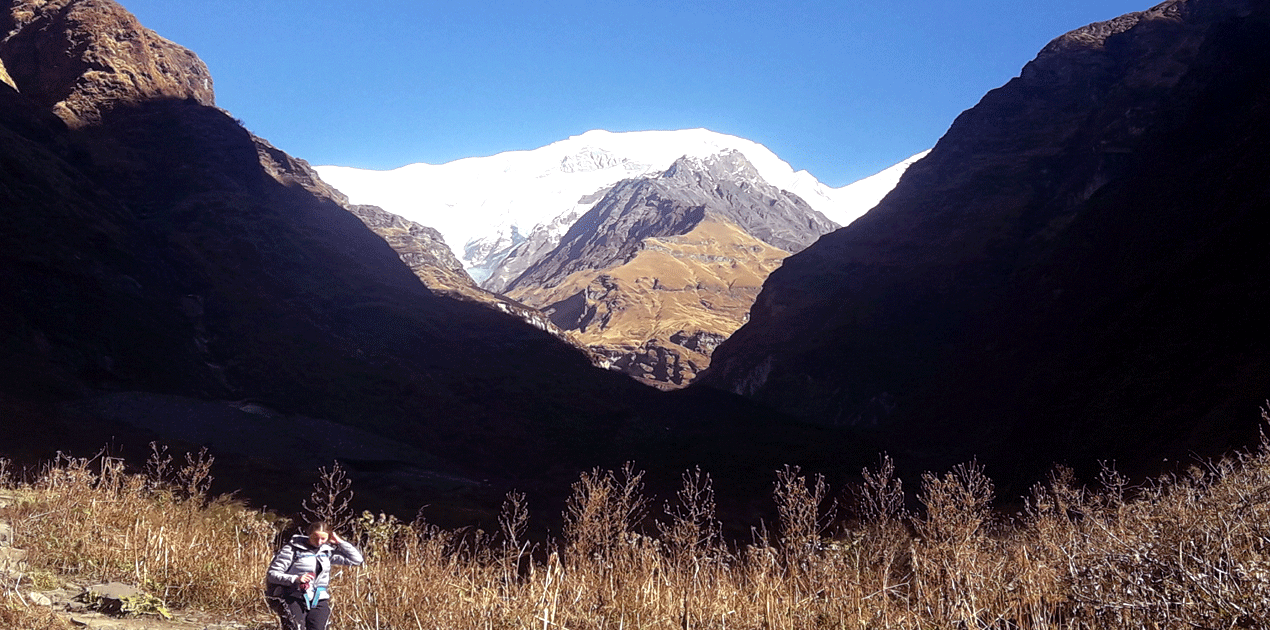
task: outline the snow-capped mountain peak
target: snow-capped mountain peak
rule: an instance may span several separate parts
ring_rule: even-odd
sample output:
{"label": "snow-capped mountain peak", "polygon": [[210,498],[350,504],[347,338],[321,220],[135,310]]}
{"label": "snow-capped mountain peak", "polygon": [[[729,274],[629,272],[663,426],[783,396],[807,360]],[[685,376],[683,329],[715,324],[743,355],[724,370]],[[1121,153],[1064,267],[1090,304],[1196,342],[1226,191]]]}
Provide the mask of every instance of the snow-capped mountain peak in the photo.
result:
{"label": "snow-capped mountain peak", "polygon": [[868,209],[851,207],[838,198],[837,191],[848,190],[828,188],[805,171],[796,171],[767,148],[750,140],[702,129],[668,131],[613,132],[595,129],[533,150],[505,152],[491,156],[467,158],[439,165],[413,164],[384,172],[336,166],[316,166],[321,177],[347,195],[353,203],[375,205],[405,218],[437,229],[462,260],[473,278],[481,283],[498,263],[500,255],[524,240],[537,226],[559,228],[561,215],[580,216],[600,199],[600,192],[622,180],[662,172],[683,156],[701,159],[729,151],[739,151],[766,182],[798,195],[835,222],[845,225]]}

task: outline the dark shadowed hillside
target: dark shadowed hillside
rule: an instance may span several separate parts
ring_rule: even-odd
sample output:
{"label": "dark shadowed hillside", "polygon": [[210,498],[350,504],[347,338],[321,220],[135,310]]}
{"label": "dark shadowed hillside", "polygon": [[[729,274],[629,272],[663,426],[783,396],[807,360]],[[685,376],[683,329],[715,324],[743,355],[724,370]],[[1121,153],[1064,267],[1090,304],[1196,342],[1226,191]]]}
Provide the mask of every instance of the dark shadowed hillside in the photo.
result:
{"label": "dark shadowed hillside", "polygon": [[[0,455],[19,458],[111,446],[136,461],[150,439],[213,450],[224,489],[243,488],[249,498],[294,506],[318,467],[339,458],[352,470],[366,504],[409,514],[425,502],[447,524],[477,522],[512,486],[528,490],[542,513],[559,514],[559,500],[581,469],[633,460],[649,471],[650,489],[665,498],[683,469],[700,463],[718,482],[720,507],[737,523],[757,522],[780,464],[801,464],[840,481],[885,446],[907,467],[940,468],[979,455],[1008,499],[1058,460],[1088,468],[1099,459],[1114,459],[1130,473],[1248,441],[1270,387],[1270,358],[1261,328],[1270,317],[1267,214],[1270,203],[1270,9],[1242,0],[1178,0],[1057,38],[1013,80],[957,119],[943,139],[876,210],[791,257],[766,282],[746,324],[714,353],[705,386],[664,394],[592,365],[581,352],[544,331],[540,314],[515,302],[483,297],[433,232],[369,207],[352,207],[299,160],[257,138],[215,105],[208,71],[193,53],[158,37],[110,0],[13,0],[0,13],[0,297]],[[662,231],[640,251],[716,260],[732,229],[715,221],[688,235]]]}
{"label": "dark shadowed hillside", "polygon": [[978,455],[1004,477],[1030,481],[1057,459],[1088,467],[1101,458],[1133,471],[1145,471],[1162,459],[1213,453],[1254,436],[1258,406],[1270,392],[1270,359],[1263,329],[1270,316],[1270,26],[1265,4],[1235,0],[1185,0],[1084,28],[1055,39],[1015,78],[959,117],[927,158],[912,166],[895,190],[874,211],[788,260],[767,282],[748,323],[718,349],[705,381],[821,423],[876,428],[887,444],[926,465],[941,466]]}
{"label": "dark shadowed hillside", "polygon": [[[696,394],[667,398],[615,373],[594,368],[577,349],[499,309],[432,292],[420,280],[422,267],[436,264],[435,277],[457,277],[431,249],[426,228],[395,223],[372,208],[348,208],[300,162],[253,136],[212,103],[206,69],[195,55],[147,31],[113,1],[11,2],[1,15],[9,35],[0,42],[0,56],[15,86],[0,84],[0,310],[0,425],[5,435],[4,456],[49,455],[57,449],[85,453],[109,443],[133,459],[144,458],[149,439],[211,448],[226,489],[241,488],[248,497],[296,504],[316,469],[338,458],[351,468],[369,505],[411,512],[422,504],[495,506],[509,487],[563,494],[580,469],[634,459],[671,477],[695,463],[752,468],[738,483],[766,487],[772,470],[787,459],[830,463],[824,430],[795,426],[773,431],[769,417],[731,397]],[[395,238],[410,248],[408,266],[384,238]],[[450,522],[462,522],[471,515],[450,513]],[[377,236],[365,223],[389,230]]]}

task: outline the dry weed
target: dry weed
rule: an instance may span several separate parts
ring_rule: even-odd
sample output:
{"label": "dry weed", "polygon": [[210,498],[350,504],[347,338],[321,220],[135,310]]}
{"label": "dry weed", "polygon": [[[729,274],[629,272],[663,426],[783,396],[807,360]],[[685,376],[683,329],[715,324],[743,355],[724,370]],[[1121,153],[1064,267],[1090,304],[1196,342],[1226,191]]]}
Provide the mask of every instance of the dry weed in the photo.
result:
{"label": "dry weed", "polygon": [[[891,460],[883,456],[855,493],[857,522],[826,539],[834,512],[824,480],[788,467],[777,473],[773,497],[781,519],[774,537],[759,528],[750,544],[739,547],[721,537],[710,475],[689,470],[660,523],[645,523],[651,499],[643,493],[643,473],[628,465],[619,471],[589,470],[573,485],[561,540],[543,542],[539,557],[525,537],[530,513],[523,494],[508,493],[496,537],[472,530],[446,531],[417,519],[413,524],[370,512],[350,521],[349,535],[368,555],[366,567],[346,568],[332,582],[336,629],[506,628],[584,630],[606,628],[958,628],[1177,628],[1270,629],[1270,442],[1259,447],[1135,489],[1112,470],[1104,471],[1099,489],[1084,488],[1062,467],[1034,488],[1021,512],[1009,519],[993,511],[994,487],[982,467],[971,462],[942,475],[924,474],[917,497],[924,509],[910,514]],[[37,570],[136,583],[175,606],[198,606],[241,618],[261,615],[260,584],[275,538],[289,529],[285,523],[224,498],[206,497],[212,459],[205,453],[187,456],[180,469],[157,447],[145,474],[128,474],[117,459],[57,457],[27,486],[0,474],[5,490],[18,489],[24,498],[2,510]],[[350,489],[338,466],[325,470],[312,499],[322,518],[338,518]],[[56,628],[10,595],[0,606],[0,622],[9,627]]]}

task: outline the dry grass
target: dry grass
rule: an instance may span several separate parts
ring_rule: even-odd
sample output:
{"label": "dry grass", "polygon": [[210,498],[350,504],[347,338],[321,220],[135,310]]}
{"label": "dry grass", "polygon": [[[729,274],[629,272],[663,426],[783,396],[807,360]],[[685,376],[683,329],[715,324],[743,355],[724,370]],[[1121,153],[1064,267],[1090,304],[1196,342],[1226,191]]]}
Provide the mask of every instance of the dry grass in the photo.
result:
{"label": "dry grass", "polygon": [[9,592],[0,603],[0,627],[15,630],[69,630],[74,627],[69,621],[55,614],[46,608],[34,606],[24,601],[15,593]]}
{"label": "dry grass", "polygon": [[[1109,470],[1096,490],[1082,488],[1062,468],[1033,490],[1022,512],[1006,517],[993,510],[993,483],[975,463],[920,479],[918,513],[905,511],[904,489],[885,456],[856,490],[851,522],[836,519],[825,482],[789,467],[777,473],[773,494],[781,517],[772,534],[759,529],[749,545],[738,546],[721,539],[710,475],[691,470],[657,522],[649,522],[641,473],[629,466],[620,471],[589,470],[573,487],[561,540],[535,545],[524,539],[529,510],[521,493],[508,494],[497,535],[456,532],[368,513],[350,521],[350,533],[367,554],[367,565],[336,577],[334,628],[462,629],[787,628],[1270,628],[1270,442],[1259,448],[1132,489]],[[47,571],[141,584],[174,606],[198,606],[238,618],[263,616],[259,593],[263,570],[286,523],[205,492],[210,462],[205,454],[189,457],[179,469],[157,451],[147,474],[130,475],[112,458],[58,459],[29,484],[5,483],[22,499],[2,511],[35,564]],[[349,489],[334,467],[314,492],[314,510],[338,508]],[[0,619],[13,627],[55,627],[50,620],[9,621],[23,612],[10,603],[0,605]]]}

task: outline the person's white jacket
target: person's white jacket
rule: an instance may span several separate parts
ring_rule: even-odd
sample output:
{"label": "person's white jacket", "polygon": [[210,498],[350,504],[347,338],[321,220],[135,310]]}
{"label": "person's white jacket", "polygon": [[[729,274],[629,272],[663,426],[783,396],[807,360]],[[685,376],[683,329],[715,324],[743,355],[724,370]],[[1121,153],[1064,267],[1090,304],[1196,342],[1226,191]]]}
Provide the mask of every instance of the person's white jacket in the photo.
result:
{"label": "person's white jacket", "polygon": [[315,549],[306,535],[296,534],[275,555],[268,568],[267,581],[270,585],[289,587],[292,591],[293,596],[301,597],[306,594],[300,587],[300,577],[307,572],[315,575],[308,587],[311,591],[307,594],[312,597],[311,593],[317,593],[317,600],[330,598],[327,589],[330,579],[332,565],[359,566],[363,563],[363,555],[354,545],[342,540],[337,546],[326,543]]}

